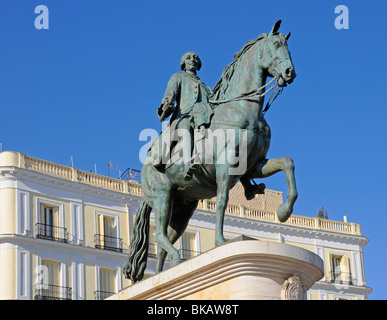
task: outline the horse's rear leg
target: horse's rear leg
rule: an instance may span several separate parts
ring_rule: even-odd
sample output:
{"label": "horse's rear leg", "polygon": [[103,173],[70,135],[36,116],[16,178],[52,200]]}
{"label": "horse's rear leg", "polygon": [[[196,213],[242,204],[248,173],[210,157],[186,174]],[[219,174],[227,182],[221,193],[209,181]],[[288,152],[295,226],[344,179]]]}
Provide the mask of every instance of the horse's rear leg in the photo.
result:
{"label": "horse's rear leg", "polygon": [[256,170],[253,174],[253,178],[263,178],[268,177],[280,171],[283,171],[286,177],[287,184],[288,188],[287,197],[287,201],[279,206],[277,213],[278,218],[281,222],[285,222],[290,216],[293,211],[293,207],[296,200],[298,196],[295,179],[294,171],[295,167],[292,159],[288,157],[277,159],[266,159],[261,162],[258,166]]}
{"label": "horse's rear leg", "polygon": [[[154,202],[154,207],[156,227],[156,232],[155,236],[157,245],[163,249],[171,255],[171,266],[176,265],[181,262],[178,250],[174,247],[168,238],[167,233],[168,225],[170,220],[172,203],[171,202],[170,192],[166,192],[164,193],[160,193],[156,200]],[[159,268],[160,263],[157,263],[157,268]]]}
{"label": "horse's rear leg", "polygon": [[[198,201],[193,201],[193,202],[186,204],[179,202],[175,202],[173,207],[171,219],[170,224],[168,228],[168,237],[169,241],[173,244],[180,238],[186,229],[190,219],[192,216],[197,206]],[[159,246],[157,253],[157,266],[156,268],[157,272],[161,272],[163,268],[164,263],[167,253],[163,248]]]}
{"label": "horse's rear leg", "polygon": [[229,174],[229,166],[217,166],[216,171],[217,194],[216,201],[216,218],[215,241],[215,246],[222,245],[225,241],[223,233],[223,228],[225,211],[228,203],[229,197],[229,192],[231,181],[231,177]]}

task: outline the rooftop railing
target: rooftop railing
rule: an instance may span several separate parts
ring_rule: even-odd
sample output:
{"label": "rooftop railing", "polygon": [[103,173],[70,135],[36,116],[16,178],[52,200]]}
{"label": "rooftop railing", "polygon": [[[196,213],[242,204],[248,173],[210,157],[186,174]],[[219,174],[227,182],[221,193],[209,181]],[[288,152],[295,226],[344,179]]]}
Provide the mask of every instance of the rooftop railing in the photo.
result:
{"label": "rooftop railing", "polygon": [[[289,219],[283,224],[297,227],[327,231],[343,233],[357,235],[361,235],[361,226],[357,224],[353,223],[344,222],[329,220],[317,217],[308,217],[295,215],[291,215]],[[229,204],[226,210],[227,215],[255,220],[276,223],[280,223],[277,217],[277,213],[258,209],[243,207],[245,206]],[[198,209],[212,212],[216,212],[216,200],[203,200],[199,202]]]}

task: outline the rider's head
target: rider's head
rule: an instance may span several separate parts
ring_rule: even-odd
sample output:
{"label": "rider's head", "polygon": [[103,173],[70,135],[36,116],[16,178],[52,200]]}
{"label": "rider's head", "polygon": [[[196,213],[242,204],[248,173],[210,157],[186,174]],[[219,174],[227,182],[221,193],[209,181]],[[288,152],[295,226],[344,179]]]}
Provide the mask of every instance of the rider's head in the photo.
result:
{"label": "rider's head", "polygon": [[187,71],[187,70],[196,72],[200,70],[202,65],[201,61],[197,54],[193,52],[186,52],[182,57],[180,62],[180,66],[181,70],[183,70]]}

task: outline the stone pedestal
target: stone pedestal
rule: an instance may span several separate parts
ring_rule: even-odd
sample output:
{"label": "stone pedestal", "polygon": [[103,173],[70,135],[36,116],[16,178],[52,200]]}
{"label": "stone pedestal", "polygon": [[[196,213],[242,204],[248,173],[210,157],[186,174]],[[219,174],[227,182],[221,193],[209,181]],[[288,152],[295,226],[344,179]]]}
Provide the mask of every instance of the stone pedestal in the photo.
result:
{"label": "stone pedestal", "polygon": [[306,291],[317,281],[323,277],[323,261],[319,256],[305,249],[281,243],[253,240],[228,242],[227,243],[133,285],[108,298],[110,300],[182,300],[186,299],[193,300],[281,300],[301,300],[306,299]]}

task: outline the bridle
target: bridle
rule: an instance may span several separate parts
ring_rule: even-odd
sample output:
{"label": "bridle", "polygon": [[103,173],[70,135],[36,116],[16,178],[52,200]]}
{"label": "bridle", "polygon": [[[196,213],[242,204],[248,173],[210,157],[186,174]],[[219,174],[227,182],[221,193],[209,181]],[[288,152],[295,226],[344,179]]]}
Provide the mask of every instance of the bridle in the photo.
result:
{"label": "bridle", "polygon": [[[263,115],[268,111],[274,101],[283,91],[283,87],[279,87],[278,81],[281,76],[277,74],[273,79],[261,87],[246,93],[242,93],[241,95],[228,99],[224,100],[214,100],[210,99],[209,102],[214,105],[217,105],[231,102],[240,101],[252,101],[259,102],[259,100],[271,91],[273,91],[263,111]],[[283,59],[278,59],[275,63],[274,67],[270,68],[274,70],[278,65],[283,62]],[[272,86],[264,92],[260,93],[263,89],[270,85],[272,83]],[[265,46],[267,43],[269,38],[265,38]],[[271,47],[270,56],[272,51],[276,52]],[[286,58],[286,60],[290,58]],[[277,81],[274,83],[272,82]]]}

